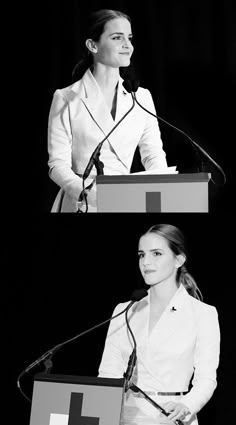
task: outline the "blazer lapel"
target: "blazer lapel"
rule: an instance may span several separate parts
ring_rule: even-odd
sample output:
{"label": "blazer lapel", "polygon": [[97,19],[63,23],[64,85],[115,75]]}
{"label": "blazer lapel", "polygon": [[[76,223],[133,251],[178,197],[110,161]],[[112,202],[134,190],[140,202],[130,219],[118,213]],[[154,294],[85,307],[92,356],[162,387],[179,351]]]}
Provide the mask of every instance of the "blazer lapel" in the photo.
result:
{"label": "blazer lapel", "polygon": [[[131,96],[124,88],[122,84],[123,80],[120,76],[119,80],[117,98],[117,104],[115,120],[112,117],[99,86],[97,83],[90,70],[88,70],[84,75],[82,79],[82,84],[84,89],[81,96],[81,100],[91,117],[91,118],[96,124],[101,133],[101,138],[98,143],[110,132],[122,117],[131,107],[133,102]],[[127,166],[125,159],[124,161],[125,152],[122,144],[122,140],[125,140],[127,130],[127,126],[121,126],[119,123],[118,125],[108,138],[108,140],[119,159]]]}
{"label": "blazer lapel", "polygon": [[123,86],[123,80],[120,76],[119,81],[117,95],[117,104],[116,111],[115,122],[118,122],[125,114],[131,107],[133,102],[132,99],[131,94],[127,92]]}
{"label": "blazer lapel", "polygon": [[134,121],[129,119],[129,115],[122,121],[118,124],[118,123],[129,110],[132,107],[133,103],[131,95],[124,88],[122,84],[124,82],[120,76],[118,87],[116,112],[115,121],[114,120],[112,128],[117,124],[117,126],[108,138],[109,142],[116,154],[123,163],[128,169],[129,172],[129,165],[127,162],[127,138],[131,139],[130,138],[135,130],[131,127],[134,125]]}
{"label": "blazer lapel", "polygon": [[174,296],[166,307],[163,313],[155,327],[149,336],[148,335],[150,345],[157,345],[162,344],[171,337],[171,336],[179,327],[183,319],[183,304],[187,294],[185,288],[181,285],[177,292],[176,292]]}
{"label": "blazer lapel", "polygon": [[107,135],[108,133],[114,125],[114,122],[106,104],[105,100],[100,88],[92,74],[89,69],[84,75],[82,79],[82,84],[83,84],[85,96],[81,98],[82,101],[91,117],[96,123],[98,127],[101,131],[101,141],[103,136]]}

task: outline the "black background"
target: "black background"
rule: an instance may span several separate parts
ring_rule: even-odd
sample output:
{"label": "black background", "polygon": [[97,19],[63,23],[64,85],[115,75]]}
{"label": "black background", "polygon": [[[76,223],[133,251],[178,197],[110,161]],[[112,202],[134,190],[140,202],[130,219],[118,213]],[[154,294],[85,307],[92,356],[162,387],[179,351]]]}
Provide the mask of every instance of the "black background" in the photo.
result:
{"label": "black background", "polygon": [[[14,250],[10,249],[12,260],[9,265],[7,296],[5,322],[7,326],[7,337],[10,342],[10,350],[6,353],[5,364],[9,365],[8,374],[16,409],[11,412],[22,419],[22,423],[28,423],[30,405],[16,388],[16,376],[27,366],[47,350],[111,316],[116,303],[128,300],[132,291],[143,284],[138,268],[137,248],[140,235],[151,225],[162,221],[176,225],[181,228],[187,237],[189,255],[188,268],[197,281],[207,303],[215,305],[218,311],[222,335],[221,358],[218,374],[218,386],[211,400],[198,415],[202,424],[220,424],[232,421],[233,383],[235,378],[234,363],[234,316],[235,312],[233,295],[234,253],[229,243],[233,233],[223,215],[187,214],[109,214],[102,217],[98,214],[84,215],[79,218],[75,215],[69,219],[65,215],[49,216],[43,219],[39,217],[25,229],[17,230],[14,235]],[[96,376],[108,325],[104,326],[62,348],[54,357],[52,373]],[[24,376],[21,380],[22,388],[27,395],[31,396],[34,373],[45,370],[42,364]]]}
{"label": "black background", "polygon": [[[17,375],[46,350],[110,316],[117,302],[128,300],[133,289],[142,284],[137,264],[137,245],[139,236],[150,226],[159,222],[167,222],[178,226],[186,233],[189,243],[189,268],[202,290],[205,302],[215,305],[219,313],[222,336],[221,361],[218,376],[218,387],[213,397],[199,414],[200,425],[229,423],[232,419],[234,368],[233,336],[234,288],[234,254],[232,244],[235,236],[234,221],[234,123],[235,107],[235,9],[233,1],[157,1],[134,4],[122,1],[101,2],[55,1],[16,5],[10,26],[15,30],[9,53],[12,60],[10,90],[10,158],[18,163],[11,170],[10,211],[13,215],[8,229],[3,264],[7,266],[7,276],[3,290],[3,313],[8,349],[4,356],[4,365],[8,364],[9,392],[13,397],[15,409],[10,412],[23,424],[29,424],[30,406],[16,388]],[[49,211],[58,188],[48,177],[47,158],[47,118],[54,90],[71,84],[71,71],[78,58],[78,42],[86,13],[103,7],[123,10],[131,16],[135,50],[134,61],[140,75],[141,85],[151,91],[158,114],[186,132],[204,148],[224,169],[227,179],[226,185],[220,186],[222,175],[209,163],[205,165],[218,184],[210,183],[210,214],[172,214],[50,215]],[[54,358],[53,372],[82,375],[96,375],[103,347],[107,326],[61,349]],[[160,124],[168,165],[176,165],[181,173],[194,171],[195,158],[192,149],[182,136]],[[31,394],[33,382],[33,371],[22,379],[22,386],[27,394]],[[141,169],[139,158],[136,152],[133,169]],[[44,370],[42,365],[35,372]]]}

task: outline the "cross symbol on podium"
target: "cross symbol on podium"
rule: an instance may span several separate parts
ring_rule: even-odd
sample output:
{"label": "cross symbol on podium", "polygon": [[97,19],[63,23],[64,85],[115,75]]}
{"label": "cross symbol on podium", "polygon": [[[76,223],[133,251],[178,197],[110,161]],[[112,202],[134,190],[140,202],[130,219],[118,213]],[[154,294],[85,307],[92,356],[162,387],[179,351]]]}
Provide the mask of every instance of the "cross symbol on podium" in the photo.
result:
{"label": "cross symbol on podium", "polygon": [[68,425],[99,425],[99,418],[93,417],[82,416],[82,410],[83,398],[84,394],[82,393],[73,393],[72,391],[71,395],[70,404],[69,414]]}

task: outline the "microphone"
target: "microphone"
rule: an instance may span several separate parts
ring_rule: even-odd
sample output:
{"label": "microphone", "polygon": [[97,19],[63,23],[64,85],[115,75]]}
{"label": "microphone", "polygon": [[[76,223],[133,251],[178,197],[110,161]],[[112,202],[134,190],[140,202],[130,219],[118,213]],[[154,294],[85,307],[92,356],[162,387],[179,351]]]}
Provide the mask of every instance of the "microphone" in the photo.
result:
{"label": "microphone", "polygon": [[138,102],[135,92],[136,92],[138,88],[140,83],[139,80],[126,80],[122,83],[125,88],[129,93],[133,93],[133,97],[135,101],[141,108],[154,117],[159,119],[185,136],[190,142],[193,146],[195,148],[199,151],[211,161],[215,166],[221,172],[223,176],[223,184],[225,184],[226,180],[226,176],[222,168],[205,150],[188,135],[182,130],[178,128],[164,119],[158,115],[156,115],[149,111]]}
{"label": "microphone", "polygon": [[[95,329],[116,318],[128,310],[129,310],[132,305],[136,302],[140,300],[147,295],[147,290],[143,288],[144,289],[137,289],[133,291],[130,298],[131,300],[127,307],[120,312],[113,316],[98,324],[67,340],[61,343],[60,343],[48,350],[32,363],[21,372],[17,380],[17,385],[19,389],[26,398],[30,401],[28,397],[22,392],[20,385],[20,380],[23,375],[28,372],[33,368],[45,360],[50,366],[50,370],[52,366],[51,361],[52,356],[62,347],[67,344],[88,333]],[[46,372],[48,372],[48,369],[46,365]]]}
{"label": "microphone", "polygon": [[[146,289],[144,288],[140,288],[142,289],[138,289],[134,290],[131,296],[131,301],[139,301],[143,298],[148,295],[148,293]],[[132,306],[127,306],[127,310],[128,309]]]}

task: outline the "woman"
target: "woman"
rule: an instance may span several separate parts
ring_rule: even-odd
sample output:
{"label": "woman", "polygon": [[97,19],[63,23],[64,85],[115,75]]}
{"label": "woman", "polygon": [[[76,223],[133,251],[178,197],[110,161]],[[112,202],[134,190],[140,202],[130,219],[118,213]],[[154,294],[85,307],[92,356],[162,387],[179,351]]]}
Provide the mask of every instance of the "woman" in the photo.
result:
{"label": "woman", "polygon": [[[148,295],[139,302],[134,304],[128,313],[129,323],[137,343],[137,362],[131,382],[136,385],[157,403],[170,413],[168,418],[155,408],[143,397],[129,389],[125,395],[122,420],[124,424],[173,424],[178,418],[185,424],[198,425],[196,414],[210,399],[216,386],[216,370],[218,366],[219,356],[220,334],[216,308],[200,301],[201,293],[192,276],[188,273],[186,265],[187,257],[184,238],[179,229],[169,224],[161,224],[152,227],[140,238],[138,251],[140,270],[145,282],[149,287]],[[104,377],[121,378],[126,370],[129,358],[133,348],[132,340],[128,333],[125,319],[123,314],[110,323],[104,350],[99,370],[99,376]],[[114,315],[123,310],[128,303],[121,303],[115,308]]]}
{"label": "woman", "polygon": [[[84,47],[86,50],[82,59],[75,68],[80,79],[70,86],[55,92],[53,98],[50,111],[48,128],[49,174],[52,180],[61,187],[52,211],[57,212],[75,212],[82,206],[78,202],[82,189],[82,176],[92,154],[97,146],[132,106],[133,102],[132,97],[124,88],[120,72],[130,68],[130,60],[133,53],[131,24],[128,16],[118,11],[104,9],[91,14],[85,37]],[[133,108],[102,145],[100,159],[104,165],[104,174],[111,175],[129,174],[135,150],[138,145],[145,169],[167,168],[166,156],[163,150],[158,124],[156,119],[135,104]],[[89,212],[96,211],[96,191],[94,182],[97,173],[94,166],[86,183],[86,188],[91,185],[91,189],[87,194],[87,199],[90,206]],[[137,97],[142,105],[155,114],[155,107],[150,93],[147,89],[139,88],[137,92]]]}

